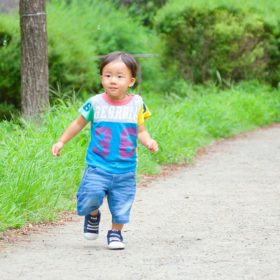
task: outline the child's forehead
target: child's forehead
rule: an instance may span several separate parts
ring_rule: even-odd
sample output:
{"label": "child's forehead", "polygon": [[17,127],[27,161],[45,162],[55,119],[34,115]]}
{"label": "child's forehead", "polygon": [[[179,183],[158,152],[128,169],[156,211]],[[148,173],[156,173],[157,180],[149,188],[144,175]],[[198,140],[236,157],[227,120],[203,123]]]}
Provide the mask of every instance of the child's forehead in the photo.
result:
{"label": "child's forehead", "polygon": [[121,58],[118,58],[110,62],[103,67],[103,71],[130,71],[130,70],[124,62],[123,62]]}

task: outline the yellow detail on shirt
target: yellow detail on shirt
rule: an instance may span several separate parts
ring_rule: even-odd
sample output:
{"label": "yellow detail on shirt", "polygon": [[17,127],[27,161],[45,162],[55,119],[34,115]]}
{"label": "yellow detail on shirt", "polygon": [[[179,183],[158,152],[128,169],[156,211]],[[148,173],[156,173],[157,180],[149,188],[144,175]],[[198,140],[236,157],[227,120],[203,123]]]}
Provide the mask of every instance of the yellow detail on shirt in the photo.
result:
{"label": "yellow detail on shirt", "polygon": [[151,113],[148,108],[145,104],[143,104],[140,109],[138,116],[138,126],[142,125],[146,119],[150,117],[151,115]]}

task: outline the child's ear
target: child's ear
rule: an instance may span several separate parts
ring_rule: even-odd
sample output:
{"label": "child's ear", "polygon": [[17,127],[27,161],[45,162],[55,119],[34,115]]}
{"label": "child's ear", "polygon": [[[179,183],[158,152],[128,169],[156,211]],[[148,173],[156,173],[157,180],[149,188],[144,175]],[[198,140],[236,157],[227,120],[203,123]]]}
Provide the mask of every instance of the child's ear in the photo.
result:
{"label": "child's ear", "polygon": [[129,87],[131,87],[135,84],[136,80],[133,76],[131,79],[130,85],[129,83]]}

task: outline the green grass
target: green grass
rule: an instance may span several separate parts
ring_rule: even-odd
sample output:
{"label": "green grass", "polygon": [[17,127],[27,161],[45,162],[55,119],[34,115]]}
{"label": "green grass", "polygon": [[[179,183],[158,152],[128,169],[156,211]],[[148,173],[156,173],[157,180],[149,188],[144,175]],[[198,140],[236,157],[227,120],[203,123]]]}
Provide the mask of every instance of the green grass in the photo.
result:
{"label": "green grass", "polygon": [[[43,118],[43,123],[38,125],[20,120],[0,122],[0,231],[13,227],[19,227],[29,222],[36,222],[55,219],[57,211],[75,209],[75,194],[85,166],[84,160],[85,152],[88,141],[89,127],[65,146],[61,157],[57,158],[52,156],[50,150],[52,145],[70,122],[77,116],[77,108],[83,103],[74,99],[66,103],[62,101],[51,109]],[[215,88],[195,87],[186,87],[188,94],[184,97],[171,93],[165,96],[161,94],[144,94],[144,98],[153,115],[147,122],[147,126],[152,136],[159,141],[160,150],[158,154],[151,154],[140,145],[139,150],[139,166],[138,173],[155,173],[159,171],[160,165],[174,163],[190,162],[199,148],[203,147],[217,139],[231,136],[241,132],[280,121],[280,91],[252,82],[240,85],[228,90],[221,91]]]}
{"label": "green grass", "polygon": [[220,91],[214,87],[210,88],[198,87],[189,89],[189,94],[185,97],[181,97],[172,93],[165,101],[152,99],[151,110],[156,115],[150,119],[147,123],[148,128],[153,136],[158,140],[160,148],[160,152],[155,156],[148,155],[142,148],[139,159],[139,168],[140,172],[143,170],[147,171],[145,166],[148,159],[152,157],[157,159],[152,161],[161,164],[190,162],[193,158],[199,148],[203,147],[217,139],[222,138],[226,138],[244,131],[267,125],[280,120],[280,94],[279,90],[272,90],[267,87],[252,83],[245,83],[228,90]]}

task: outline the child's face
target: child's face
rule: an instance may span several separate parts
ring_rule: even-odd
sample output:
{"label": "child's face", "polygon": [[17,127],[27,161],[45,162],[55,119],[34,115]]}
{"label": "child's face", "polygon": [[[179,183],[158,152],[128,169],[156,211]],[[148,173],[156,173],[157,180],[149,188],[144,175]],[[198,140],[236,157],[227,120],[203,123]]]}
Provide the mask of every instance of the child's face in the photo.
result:
{"label": "child's face", "polygon": [[133,86],[135,82],[135,78],[133,78],[130,69],[124,64],[122,60],[116,60],[111,62],[106,65],[105,66],[102,71],[101,80],[102,85],[105,91],[112,99],[119,100],[124,99],[127,93],[127,88]]}

